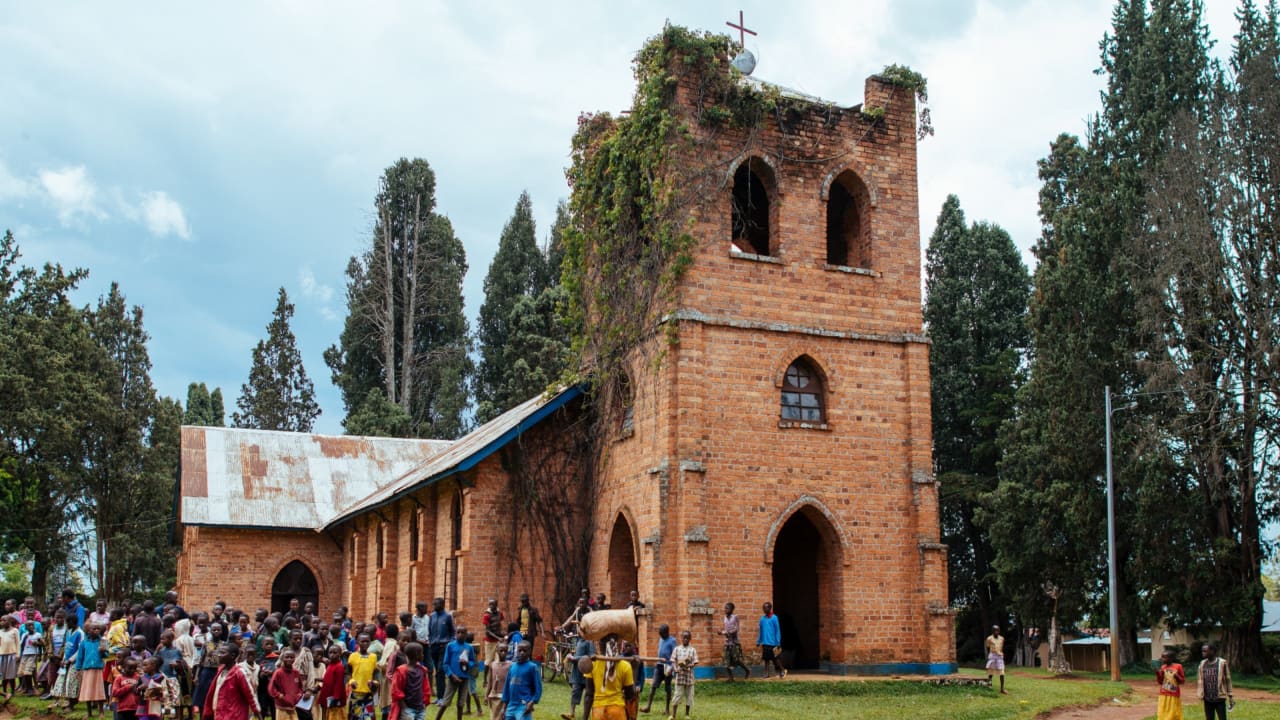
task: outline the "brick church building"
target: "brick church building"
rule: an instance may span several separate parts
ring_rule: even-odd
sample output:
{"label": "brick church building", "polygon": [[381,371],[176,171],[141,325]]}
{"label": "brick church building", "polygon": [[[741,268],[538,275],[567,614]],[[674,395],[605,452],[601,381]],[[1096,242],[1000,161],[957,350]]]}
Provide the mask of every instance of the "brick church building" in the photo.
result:
{"label": "brick church building", "polygon": [[[743,649],[754,651],[756,618],[764,601],[773,601],[784,624],[784,647],[793,666],[859,673],[952,672],[955,642],[947,595],[947,550],[939,538],[938,488],[931,470],[929,344],[922,331],[915,108],[911,92],[874,76],[866,80],[864,106],[885,109],[882,117],[792,94],[800,111],[751,131],[718,127],[703,161],[724,171],[719,194],[693,211],[690,228],[698,243],[666,323],[678,323],[679,343],[667,346],[660,368],[634,367],[632,412],[608,448],[593,504],[589,583],[620,607],[634,588],[649,606],[641,621],[643,653],[653,654],[658,623],[691,630],[704,655],[717,658],[720,607],[731,600],[744,618]],[[345,604],[358,619],[442,595],[461,623],[476,624],[490,596],[509,612],[526,591],[549,621],[561,621],[572,598],[555,598],[549,568],[499,552],[508,515],[503,448],[549,437],[578,410],[582,389],[570,388],[529,400],[457,441],[398,440],[191,427],[182,432],[179,591],[187,605],[203,607],[220,598],[240,608],[281,607],[291,597],[314,599],[326,613]],[[689,110],[695,88],[682,82],[676,94],[677,112]]]}

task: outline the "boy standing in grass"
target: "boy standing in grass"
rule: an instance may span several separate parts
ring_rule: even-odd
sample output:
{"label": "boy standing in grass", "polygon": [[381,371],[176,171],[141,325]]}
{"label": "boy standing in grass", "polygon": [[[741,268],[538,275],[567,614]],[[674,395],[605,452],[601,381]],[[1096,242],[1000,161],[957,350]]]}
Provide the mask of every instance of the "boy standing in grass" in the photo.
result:
{"label": "boy standing in grass", "polygon": [[763,614],[759,620],[758,627],[757,645],[761,647],[765,678],[770,677],[770,665],[772,664],[780,678],[786,678],[786,670],[782,667],[778,652],[780,651],[781,637],[779,620],[773,611],[773,605],[766,601],[763,605]]}
{"label": "boy standing in grass", "polygon": [[1183,720],[1183,713],[1180,695],[1180,689],[1185,680],[1184,668],[1176,661],[1173,650],[1165,649],[1161,657],[1161,666],[1156,672],[1156,677],[1159,689],[1157,720]]}
{"label": "boy standing in grass", "polygon": [[740,667],[745,671],[744,679],[750,679],[750,670],[744,663],[739,636],[740,628],[740,621],[734,612],[736,607],[731,601],[724,605],[724,617],[722,630],[718,631],[724,638],[723,662],[727,672],[727,681],[732,682],[734,678],[734,667]]}
{"label": "boy standing in grass", "polygon": [[686,630],[681,632],[681,644],[673,650],[672,657],[674,668],[675,691],[672,698],[670,715],[667,720],[674,720],[678,712],[681,701],[685,703],[685,717],[689,716],[694,700],[694,669],[698,662],[698,655],[696,650],[691,644],[691,632]]}
{"label": "boy standing in grass", "polygon": [[988,656],[986,667],[988,674],[988,683],[992,681],[993,675],[998,674],[1000,679],[1000,694],[1008,694],[1005,688],[1005,667],[1003,658],[1005,641],[998,626],[992,626],[992,634],[984,640]]}

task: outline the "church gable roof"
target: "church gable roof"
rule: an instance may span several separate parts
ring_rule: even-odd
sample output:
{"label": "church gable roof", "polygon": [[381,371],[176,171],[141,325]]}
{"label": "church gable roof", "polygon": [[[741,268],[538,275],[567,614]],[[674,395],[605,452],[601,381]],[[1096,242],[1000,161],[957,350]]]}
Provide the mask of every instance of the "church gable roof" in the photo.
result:
{"label": "church gable roof", "polygon": [[338,512],[318,529],[327,529],[362,513],[371,511],[391,503],[421,488],[470,469],[583,393],[582,385],[576,385],[564,389],[553,395],[541,394],[504,413],[455,442],[446,450],[432,457],[388,484],[379,488],[346,509]]}
{"label": "church gable roof", "polygon": [[187,525],[235,527],[276,527],[314,530],[321,527],[327,520],[451,446],[451,441],[325,435],[245,429],[183,426],[181,444],[181,472],[178,522]]}

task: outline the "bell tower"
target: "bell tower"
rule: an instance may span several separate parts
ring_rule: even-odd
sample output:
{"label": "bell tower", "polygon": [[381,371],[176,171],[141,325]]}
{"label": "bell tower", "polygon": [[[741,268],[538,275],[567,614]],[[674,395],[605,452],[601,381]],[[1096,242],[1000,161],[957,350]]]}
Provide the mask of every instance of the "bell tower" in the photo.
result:
{"label": "bell tower", "polygon": [[[618,589],[632,581],[649,607],[641,624],[643,649],[654,648],[657,624],[693,631],[695,645],[716,653],[723,604],[733,601],[742,620],[742,645],[751,657],[762,603],[773,601],[783,628],[783,652],[789,667],[860,673],[953,672],[954,640],[931,454],[928,342],[922,333],[915,92],[899,79],[876,76],[866,79],[861,105],[843,106],[730,73],[726,61],[681,64],[678,50],[670,105],[693,140],[671,160],[690,181],[675,191],[689,194],[687,229],[695,241],[671,309],[660,320],[676,339],[659,332],[648,342],[663,343],[658,370],[639,364],[631,372],[634,403],[619,437],[611,440],[596,502],[592,586],[610,589],[615,606],[626,604]],[[708,87],[729,88],[709,102]]]}

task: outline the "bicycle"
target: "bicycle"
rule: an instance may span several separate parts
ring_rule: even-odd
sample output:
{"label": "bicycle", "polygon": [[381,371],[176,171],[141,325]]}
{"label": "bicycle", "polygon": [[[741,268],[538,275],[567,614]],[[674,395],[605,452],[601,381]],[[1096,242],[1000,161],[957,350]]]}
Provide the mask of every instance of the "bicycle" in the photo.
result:
{"label": "bicycle", "polygon": [[577,636],[555,628],[552,639],[547,640],[541,671],[544,682],[554,682],[557,677],[562,675],[567,679],[570,673],[571,658],[576,644]]}

